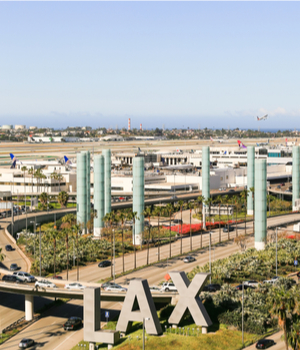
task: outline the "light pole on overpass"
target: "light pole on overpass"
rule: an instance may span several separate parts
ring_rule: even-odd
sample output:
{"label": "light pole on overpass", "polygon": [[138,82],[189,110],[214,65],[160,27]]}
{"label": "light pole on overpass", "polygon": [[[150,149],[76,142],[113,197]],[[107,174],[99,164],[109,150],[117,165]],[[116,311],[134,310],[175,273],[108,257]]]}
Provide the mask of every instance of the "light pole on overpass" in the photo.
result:
{"label": "light pole on overpass", "polygon": [[[36,238],[36,227],[39,226],[40,226],[39,235],[39,275],[41,278],[41,224],[36,222],[36,218],[35,217],[35,221],[31,221],[29,222],[34,224],[34,233]],[[35,242],[34,244],[34,252],[35,250]]]}

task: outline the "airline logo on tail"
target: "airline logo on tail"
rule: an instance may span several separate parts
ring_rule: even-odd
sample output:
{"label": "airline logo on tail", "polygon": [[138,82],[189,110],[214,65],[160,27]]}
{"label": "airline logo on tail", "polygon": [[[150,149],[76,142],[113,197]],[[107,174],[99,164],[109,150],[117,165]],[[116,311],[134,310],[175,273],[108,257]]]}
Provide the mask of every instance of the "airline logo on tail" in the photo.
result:
{"label": "airline logo on tail", "polygon": [[247,146],[246,146],[239,140],[237,140],[237,142],[240,148],[245,148],[246,150]]}
{"label": "airline logo on tail", "polygon": [[210,139],[213,143],[215,141],[213,139],[210,135]]}
{"label": "airline logo on tail", "polygon": [[69,164],[68,165],[72,164],[71,160],[67,158],[69,157],[65,156],[64,155],[65,164]]}

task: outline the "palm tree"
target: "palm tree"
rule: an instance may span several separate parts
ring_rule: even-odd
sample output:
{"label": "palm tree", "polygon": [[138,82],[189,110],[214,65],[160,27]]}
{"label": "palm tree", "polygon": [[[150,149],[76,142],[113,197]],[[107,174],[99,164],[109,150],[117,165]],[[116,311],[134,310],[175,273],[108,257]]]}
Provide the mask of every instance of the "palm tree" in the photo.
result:
{"label": "palm tree", "polygon": [[53,274],[55,277],[56,273],[56,241],[59,236],[59,231],[53,228],[52,228],[48,230],[47,229],[46,234],[49,238],[49,239],[53,241],[53,262],[54,270]]}
{"label": "palm tree", "polygon": [[190,211],[190,251],[192,251],[192,229],[191,220],[192,214],[193,204],[189,202],[188,204],[188,208]]}
{"label": "palm tree", "polygon": [[229,197],[228,195],[224,195],[222,198],[222,201],[225,205],[226,203],[227,209],[227,222],[228,236],[228,240],[230,239],[229,224],[229,206],[228,201],[229,203]]}
{"label": "palm tree", "polygon": [[149,263],[149,245],[150,235],[150,231],[151,227],[150,226],[150,221],[151,215],[152,213],[151,208],[149,205],[144,211],[144,216],[148,217],[149,226],[148,224],[149,229],[149,233],[147,243],[147,266]]}
{"label": "palm tree", "polygon": [[238,211],[239,201],[239,197],[235,195],[232,198],[234,204],[236,215],[236,237],[238,236],[237,225],[237,219]]}
{"label": "palm tree", "polygon": [[178,202],[178,206],[180,210],[181,216],[181,226],[180,241],[180,253],[182,256],[182,223],[183,225],[182,218],[182,209],[184,204],[183,200],[179,200]]}
{"label": "palm tree", "polygon": [[245,215],[245,237],[246,235],[246,225],[247,217],[246,219],[247,211],[247,201],[248,193],[249,191],[245,189],[240,193],[242,194],[240,194],[242,199],[244,203]]}
{"label": "palm tree", "polygon": [[67,228],[65,227],[71,228],[71,226],[76,224],[76,215],[74,214],[69,214],[65,215],[62,219],[62,222],[68,225],[64,225],[63,228]]}
{"label": "palm tree", "polygon": [[60,205],[65,208],[67,205],[67,204],[69,197],[68,193],[64,191],[61,191],[58,195],[57,199]]}
{"label": "palm tree", "polygon": [[42,205],[42,209],[43,209],[47,206],[48,200],[48,194],[44,192],[39,196],[40,201]]}
{"label": "palm tree", "polygon": [[[116,220],[116,216],[114,211],[111,211],[113,212],[108,213],[103,217],[103,221],[107,223],[109,223],[110,227],[111,246],[111,263],[112,261],[113,259],[113,244],[112,229],[112,225]],[[113,264],[112,262],[111,264],[111,277],[113,277]]]}
{"label": "palm tree", "polygon": [[[201,214],[203,214],[203,203],[205,200],[204,196],[200,195],[202,196],[198,196],[197,199],[198,204],[199,202],[199,207],[201,203],[201,205],[202,209],[201,207]],[[202,227],[204,230],[205,226],[205,222],[203,222],[202,222]],[[201,247],[202,249],[202,245],[201,243]],[[202,220],[203,221],[203,217]],[[201,233],[202,235],[202,232]]]}
{"label": "palm tree", "polygon": [[[135,221],[140,219],[139,218],[137,215],[137,212],[130,211],[128,214],[128,218],[131,222],[132,219],[133,224],[133,228],[135,228]],[[134,254],[134,269],[136,269],[136,251],[135,236],[135,232],[134,230],[133,238]]]}
{"label": "palm tree", "polygon": [[21,169],[21,171],[25,172],[24,173],[23,178],[24,176],[24,186],[25,200],[25,212],[27,212],[26,201],[26,189],[25,178],[25,174],[27,170],[28,170],[26,166],[23,166]]}
{"label": "palm tree", "polygon": [[70,229],[68,228],[64,228],[62,231],[62,232],[65,236],[66,249],[67,253],[67,279],[68,281],[69,265],[69,231]]}
{"label": "palm tree", "polygon": [[220,203],[219,204],[219,244],[221,241],[221,218],[220,211],[221,207],[222,197],[221,195],[218,195],[216,199],[216,202]]}
{"label": "palm tree", "polygon": [[286,350],[288,350],[287,326],[287,321],[289,314],[293,311],[295,304],[290,292],[286,290],[284,284],[278,288],[272,288],[268,296],[268,301],[271,308],[270,313],[274,316],[278,318],[279,323],[282,327],[284,332],[284,336],[285,340]]}
{"label": "palm tree", "polygon": [[172,204],[170,203],[169,202],[166,206],[166,210],[169,216],[170,220],[169,237],[170,238],[169,243],[170,243],[169,248],[169,258],[171,258],[171,224],[172,214],[174,210],[174,208]]}
{"label": "palm tree", "polygon": [[160,230],[159,226],[160,218],[162,212],[162,208],[160,206],[156,206],[154,210],[154,215],[157,216],[158,220],[158,254],[157,252],[158,257],[158,261],[160,261]]}
{"label": "palm tree", "polygon": [[126,216],[121,210],[118,214],[118,218],[120,222],[121,220],[122,232],[122,259],[123,273],[125,272],[125,268],[124,255],[124,225],[126,218]]}

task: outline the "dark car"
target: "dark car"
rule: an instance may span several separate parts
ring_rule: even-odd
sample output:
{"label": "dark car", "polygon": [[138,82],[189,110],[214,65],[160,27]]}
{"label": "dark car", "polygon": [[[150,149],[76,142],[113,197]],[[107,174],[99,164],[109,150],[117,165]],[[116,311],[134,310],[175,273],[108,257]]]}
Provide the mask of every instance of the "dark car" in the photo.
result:
{"label": "dark car", "polygon": [[112,266],[111,261],[107,260],[105,260],[103,261],[98,264],[98,267],[102,268],[111,266],[111,264]]}
{"label": "dark car", "polygon": [[23,283],[23,281],[16,276],[14,275],[5,275],[2,277],[2,281],[6,282],[17,283]]}
{"label": "dark car", "polygon": [[300,278],[300,270],[297,274],[297,277]]}
{"label": "dark car", "polygon": [[228,226],[230,227],[226,226],[223,228],[223,232],[228,232],[228,228],[229,228],[229,232],[231,232],[235,230],[236,229],[232,226]]}
{"label": "dark car", "polygon": [[73,330],[77,329],[82,328],[83,325],[82,320],[80,317],[70,317],[63,326],[64,328],[64,330]]}
{"label": "dark car", "polygon": [[196,261],[196,259],[192,256],[187,256],[182,260],[186,263],[188,263]]}
{"label": "dark car", "polygon": [[6,251],[13,251],[13,249],[11,245],[6,245],[5,248]]}
{"label": "dark car", "polygon": [[235,192],[235,190],[231,189],[227,192]]}
{"label": "dark car", "polygon": [[51,278],[53,279],[57,279],[62,280],[63,279],[62,276],[56,275]]}
{"label": "dark car", "polygon": [[275,345],[275,344],[274,340],[270,339],[262,339],[257,342],[256,347],[258,349],[265,349],[270,347],[274,345]]}
{"label": "dark car", "polygon": [[19,348],[28,348],[34,345],[35,343],[35,341],[33,339],[25,338],[21,340],[19,344]]}
{"label": "dark car", "polygon": [[212,283],[213,284],[209,284],[203,287],[205,288],[201,289],[204,291],[213,292],[217,291],[221,289],[221,285],[220,284]]}
{"label": "dark car", "polygon": [[19,269],[18,265],[15,263],[14,263],[10,265],[10,271],[15,271]]}
{"label": "dark car", "polygon": [[[238,291],[239,290],[242,291],[243,287],[243,285],[241,284],[235,287]],[[249,288],[254,289],[254,287],[247,285],[244,284],[244,290],[245,290]]]}
{"label": "dark car", "polygon": [[183,223],[181,219],[175,219],[172,221],[176,224],[182,224]]}

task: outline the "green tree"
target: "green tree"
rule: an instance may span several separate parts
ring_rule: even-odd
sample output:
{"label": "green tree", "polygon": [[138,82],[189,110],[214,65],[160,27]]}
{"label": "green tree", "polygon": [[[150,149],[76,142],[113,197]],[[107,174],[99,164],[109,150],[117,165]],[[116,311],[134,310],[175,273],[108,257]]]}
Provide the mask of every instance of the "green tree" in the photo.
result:
{"label": "green tree", "polygon": [[44,192],[39,196],[40,203],[41,202],[42,208],[44,211],[46,207],[47,209],[48,198],[48,194]]}
{"label": "green tree", "polygon": [[160,261],[160,217],[162,213],[162,208],[160,206],[156,206],[154,210],[154,215],[157,216],[158,221],[158,225],[157,230],[158,228],[158,254],[157,252],[158,257],[158,261]]}
{"label": "green tree", "polygon": [[55,277],[56,273],[56,242],[58,237],[59,239],[59,231],[58,231],[54,228],[50,228],[45,232],[48,237],[53,243],[53,264],[54,270],[53,274]]}
{"label": "green tree", "polygon": [[69,196],[67,192],[63,191],[61,191],[58,195],[57,199],[61,207],[65,208],[67,205],[68,199],[69,201]]}
{"label": "green tree", "polygon": [[103,218],[103,220],[104,222],[109,224],[110,231],[111,245],[111,252],[110,256],[111,260],[111,277],[113,277],[113,262],[112,264],[113,256],[113,242],[112,227],[113,223],[117,221],[116,215],[114,211],[111,212],[106,214]]}
{"label": "green tree", "polygon": [[180,211],[181,216],[181,220],[180,224],[181,226],[180,241],[180,253],[182,256],[182,226],[183,222],[182,219],[182,211],[184,203],[183,200],[179,200],[178,202],[177,209],[181,210]]}

